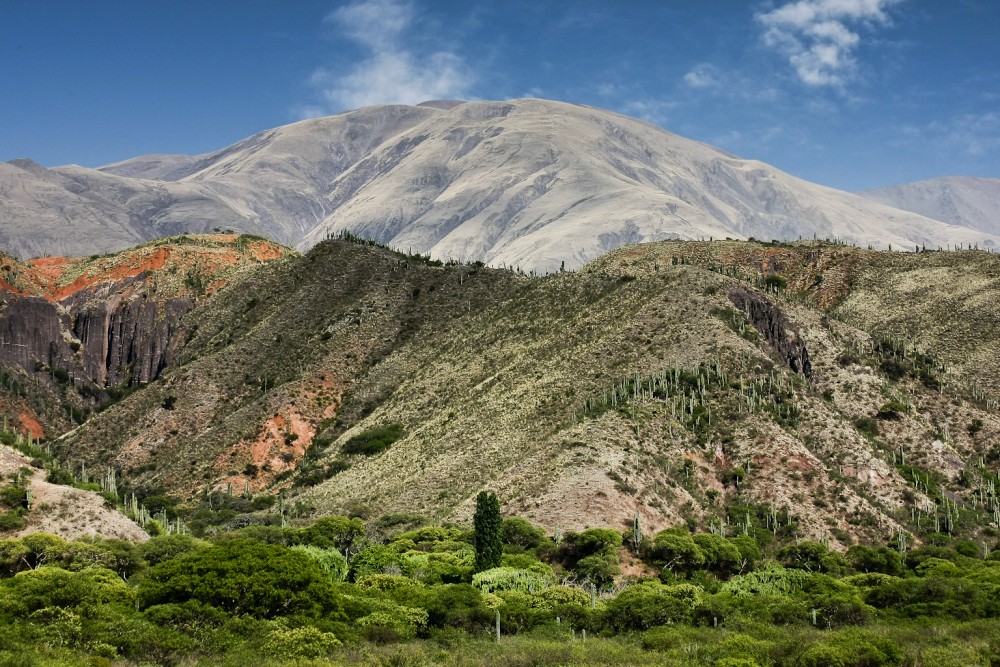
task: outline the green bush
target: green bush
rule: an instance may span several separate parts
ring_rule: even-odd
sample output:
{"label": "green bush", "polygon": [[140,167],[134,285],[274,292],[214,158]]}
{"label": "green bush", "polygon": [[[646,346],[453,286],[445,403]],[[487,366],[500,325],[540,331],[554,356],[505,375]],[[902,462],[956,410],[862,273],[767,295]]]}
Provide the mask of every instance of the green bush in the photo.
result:
{"label": "green bush", "polygon": [[337,549],[333,548],[323,549],[309,545],[298,545],[291,548],[295,551],[302,553],[308,557],[330,576],[333,581],[337,582],[341,582],[346,580],[348,573],[348,561]]}
{"label": "green bush", "polygon": [[305,528],[296,530],[292,533],[292,539],[295,544],[312,546],[322,549],[335,549],[342,553],[346,553],[351,550],[356,540],[364,537],[366,533],[364,522],[360,519],[341,516],[329,516],[321,518],[311,525]]}
{"label": "green bush", "polygon": [[879,428],[878,423],[873,417],[861,417],[855,420],[854,425],[858,432],[864,435],[875,437],[879,435]]}
{"label": "green bush", "polygon": [[507,517],[502,520],[501,527],[501,538],[504,545],[520,547],[524,549],[534,549],[543,543],[546,538],[545,531],[526,520],[518,517]]}
{"label": "green bush", "polygon": [[693,571],[702,567],[705,563],[705,555],[690,535],[681,534],[674,530],[669,529],[660,532],[653,539],[650,555],[656,563],[662,567],[665,573],[684,573]]}
{"label": "green bush", "polygon": [[658,582],[645,582],[627,589],[607,603],[605,609],[605,619],[608,626],[619,632],[648,629],[656,626],[691,622],[695,608],[702,596],[700,589],[688,584],[679,584],[666,586]]}
{"label": "green bush", "polygon": [[12,485],[0,489],[0,505],[9,509],[22,509],[26,507],[26,488],[20,486]]}
{"label": "green bush", "polygon": [[296,628],[277,628],[269,634],[263,648],[265,654],[283,660],[310,659],[326,657],[342,643],[331,633],[323,632],[313,626],[304,626]]}
{"label": "green bush", "polygon": [[611,586],[621,571],[616,552],[609,549],[582,558],[574,565],[573,570],[583,583],[593,586],[599,590],[604,590]]}
{"label": "green bush", "polygon": [[157,536],[138,546],[139,553],[146,562],[152,566],[196,550],[204,546],[197,540],[189,536],[176,534]]}
{"label": "green bush", "polygon": [[236,539],[180,556],[153,567],[138,589],[142,607],[193,600],[216,607],[235,615],[248,615],[260,618],[270,618],[289,615],[322,616],[335,619],[341,615],[341,606],[328,575],[308,557],[289,548]]}
{"label": "green bush", "polygon": [[850,630],[833,633],[829,638],[808,645],[795,663],[804,667],[891,667],[905,664],[905,654],[897,644],[877,634],[863,631]]}
{"label": "green bush", "polygon": [[392,424],[369,429],[349,439],[344,445],[342,451],[346,454],[361,454],[365,456],[373,456],[384,451],[402,437],[404,430],[402,424]]}
{"label": "green bush", "polygon": [[901,415],[909,412],[909,407],[906,405],[898,401],[891,401],[882,405],[879,409],[876,415],[876,419],[887,420],[897,420],[901,418]]}
{"label": "green bush", "polygon": [[9,510],[4,512],[0,512],[0,532],[13,532],[23,530],[27,525],[27,521],[24,510]]}
{"label": "green bush", "polygon": [[371,545],[355,555],[350,561],[349,576],[350,581],[356,581],[362,577],[379,574],[402,574],[404,569],[404,561],[398,551],[388,546],[382,545]]}
{"label": "green bush", "polygon": [[883,546],[869,547],[854,545],[847,551],[847,558],[852,568],[858,572],[871,573],[881,573],[893,576],[901,576],[904,572],[904,567],[902,559],[898,552]]}

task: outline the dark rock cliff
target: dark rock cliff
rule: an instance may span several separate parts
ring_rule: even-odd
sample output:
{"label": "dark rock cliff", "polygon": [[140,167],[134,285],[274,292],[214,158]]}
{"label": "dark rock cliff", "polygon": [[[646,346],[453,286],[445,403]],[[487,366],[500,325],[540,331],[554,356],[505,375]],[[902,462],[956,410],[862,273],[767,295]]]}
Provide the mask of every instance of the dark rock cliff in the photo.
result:
{"label": "dark rock cliff", "polygon": [[759,293],[738,287],[730,290],[729,299],[757,330],[791,370],[809,377],[812,370],[808,352],[804,342],[800,340],[781,308]]}
{"label": "dark rock cliff", "polygon": [[186,298],[176,298],[163,301],[150,300],[137,284],[103,297],[89,290],[74,295],[65,302],[73,316],[72,333],[82,344],[82,361],[89,376],[102,386],[125,386],[146,383],[156,379],[172,360],[178,336],[180,318],[192,307],[193,302]]}
{"label": "dark rock cliff", "polygon": [[43,365],[49,368],[64,368],[71,377],[85,377],[76,361],[76,354],[63,334],[69,322],[68,316],[56,305],[42,298],[7,293],[0,296],[0,357],[3,363],[19,366],[29,372],[36,372]]}
{"label": "dark rock cliff", "polygon": [[97,390],[142,384],[155,380],[172,361],[177,344],[181,340],[179,320],[194,304],[189,298],[150,300],[143,281],[137,277],[120,282],[107,283],[80,291],[57,303],[40,298],[6,293],[0,306],[0,363],[17,366],[45,381],[66,383],[70,378],[76,386]]}

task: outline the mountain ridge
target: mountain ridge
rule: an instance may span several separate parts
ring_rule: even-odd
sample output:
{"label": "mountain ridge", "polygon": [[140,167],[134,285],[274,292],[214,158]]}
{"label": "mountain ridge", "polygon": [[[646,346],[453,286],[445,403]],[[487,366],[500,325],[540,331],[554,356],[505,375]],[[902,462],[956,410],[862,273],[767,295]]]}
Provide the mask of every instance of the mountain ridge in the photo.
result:
{"label": "mountain ridge", "polygon": [[71,166],[46,169],[24,163],[0,165],[0,244],[20,256],[93,254],[169,234],[226,230],[262,235],[304,251],[341,230],[440,259],[473,260],[543,272],[577,267],[623,244],[679,238],[835,238],[863,246],[910,248],[961,244],[994,247],[996,235],[947,224],[794,178],[758,161],[744,160],[638,120],[592,107],[533,99],[506,101],[374,106],[267,130],[215,152],[194,156],[155,155],[135,158],[94,170]]}

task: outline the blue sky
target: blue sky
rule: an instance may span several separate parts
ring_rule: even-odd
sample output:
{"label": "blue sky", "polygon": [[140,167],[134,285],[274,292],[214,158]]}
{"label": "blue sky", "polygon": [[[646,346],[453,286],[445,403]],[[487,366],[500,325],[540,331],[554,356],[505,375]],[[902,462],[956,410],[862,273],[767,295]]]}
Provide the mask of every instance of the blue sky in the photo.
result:
{"label": "blue sky", "polygon": [[435,98],[498,99],[533,96],[594,105],[648,120],[676,133],[713,144],[743,157],[762,160],[800,177],[850,191],[945,175],[1000,176],[1000,3],[995,0],[788,0],[530,1],[362,0],[355,2],[301,0],[153,1],[0,0],[0,161],[27,156],[47,166],[71,163],[94,166],[152,152],[199,153],[215,150],[254,133],[300,119],[382,102],[414,103]]}

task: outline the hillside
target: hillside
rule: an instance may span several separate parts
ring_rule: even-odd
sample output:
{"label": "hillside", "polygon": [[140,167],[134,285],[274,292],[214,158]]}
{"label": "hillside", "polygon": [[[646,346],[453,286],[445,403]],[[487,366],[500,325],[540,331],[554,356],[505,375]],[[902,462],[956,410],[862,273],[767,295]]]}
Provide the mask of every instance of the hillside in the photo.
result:
{"label": "hillside", "polygon": [[[879,253],[823,243],[777,245],[734,242],[645,244],[620,250],[579,272],[533,278],[473,265],[442,266],[361,243],[331,240],[306,255],[260,266],[215,293],[182,318],[185,340],[164,375],[54,443],[61,455],[91,465],[113,465],[140,496],[169,492],[192,500],[208,490],[281,495],[298,515],[339,511],[370,517],[401,513],[439,519],[466,519],[478,489],[494,488],[511,511],[553,529],[627,525],[637,511],[652,530],[684,521],[734,530],[749,522],[839,544],[945,530],[975,535],[997,523],[997,368],[983,361],[996,352],[996,300],[975,304],[940,278],[959,271],[968,290],[996,294],[999,259],[986,253]],[[926,326],[960,307],[976,313],[959,327]]]}
{"label": "hillside", "polygon": [[669,239],[836,239],[863,247],[934,248],[957,244],[996,247],[996,230],[952,225],[798,179],[761,162],[739,158],[640,121],[596,108],[536,99],[510,101],[374,106],[268,130],[210,154],[195,156],[156,155],[139,157],[95,170],[74,166],[47,169],[24,159],[0,165],[0,246],[18,256],[97,254],[172,234],[230,230],[258,234],[305,251],[327,237],[345,231],[405,250],[445,260],[475,261],[539,272],[578,267],[622,245]]}
{"label": "hillside", "polygon": [[[15,486],[28,492],[30,500],[18,527],[8,531],[9,524],[6,518],[0,530],[0,536],[6,538],[23,536],[41,531],[55,535],[68,540],[88,536],[123,539],[131,542],[145,542],[150,536],[136,523],[106,504],[105,498],[98,493],[48,481],[43,471],[33,466],[30,459],[5,444],[0,444],[0,476],[3,480],[2,486],[5,490]],[[10,511],[4,506],[0,511],[6,514]]]}

